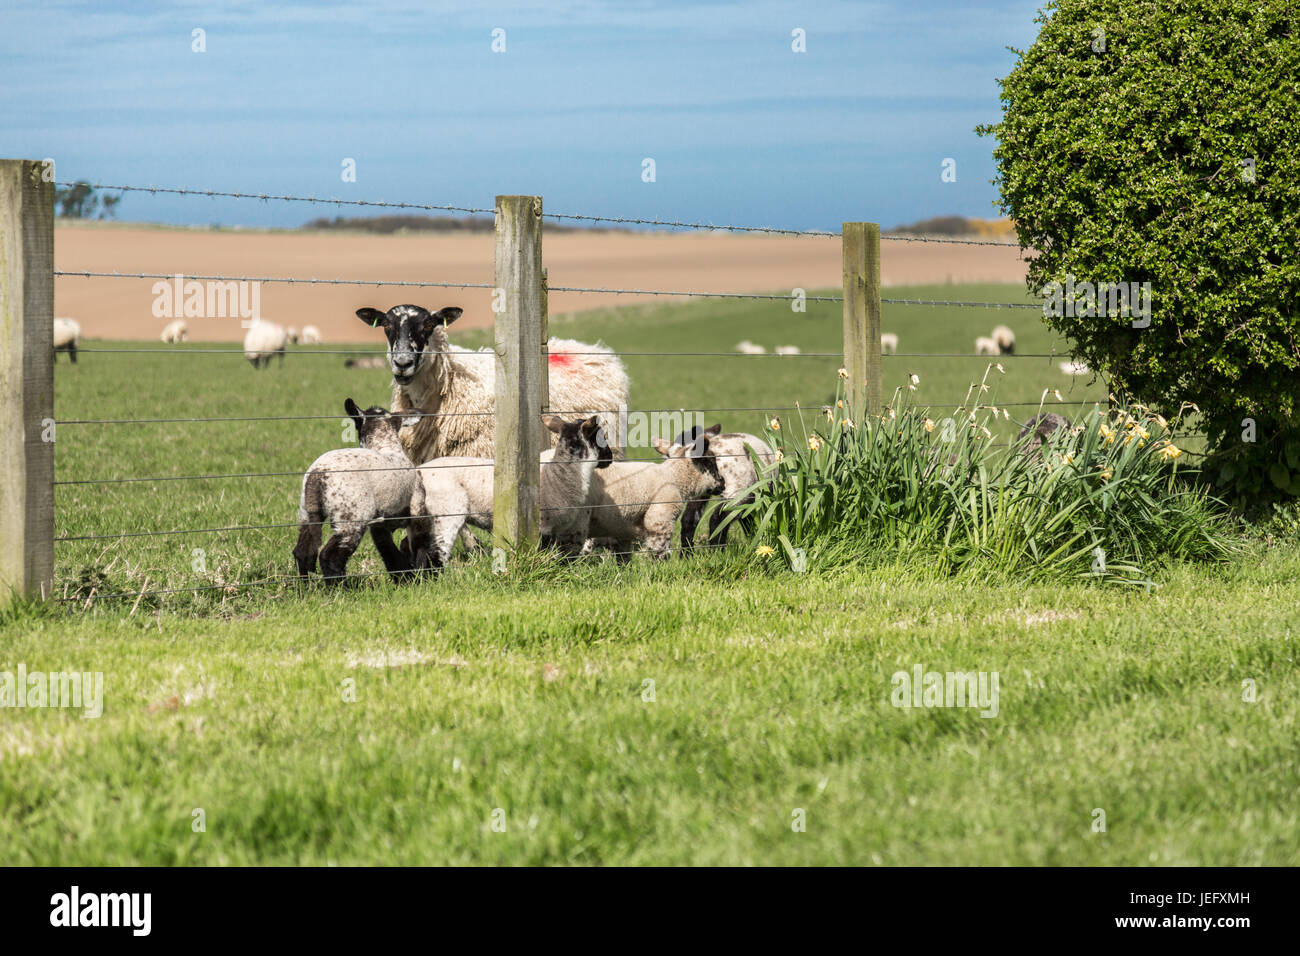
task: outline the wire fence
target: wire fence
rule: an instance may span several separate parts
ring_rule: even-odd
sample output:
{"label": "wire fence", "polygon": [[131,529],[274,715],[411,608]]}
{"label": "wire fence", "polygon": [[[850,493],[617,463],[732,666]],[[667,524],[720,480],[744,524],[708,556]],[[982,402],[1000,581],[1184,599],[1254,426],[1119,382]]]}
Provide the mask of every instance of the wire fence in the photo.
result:
{"label": "wire fence", "polygon": [[[217,282],[247,282],[290,285],[495,290],[492,282],[477,282],[208,273],[200,274],[59,269],[53,273],[57,278],[171,280],[179,275],[190,280]],[[460,204],[351,199],[282,193],[93,183],[93,188],[113,191],[415,211],[490,214],[496,209]],[[780,302],[844,303],[843,295],[697,290],[547,284],[546,292]],[[628,226],[814,238],[841,238],[838,232],[641,217],[627,217],[544,212],[543,219]],[[53,539],[60,544],[278,531],[329,523],[295,521],[229,524],[204,527],[61,534]],[[302,414],[58,419],[56,425],[71,426],[337,421],[345,417],[337,414]],[[227,473],[102,477],[55,480],[55,487],[95,486],[302,477],[303,471],[266,470]],[[60,599],[71,602],[134,598],[137,606],[143,597],[211,591],[230,592],[303,579],[297,575],[272,575],[252,580],[184,587],[147,588],[101,593],[94,588]],[[620,356],[679,358],[845,359],[841,352],[794,351],[619,351]],[[636,414],[737,413],[817,413],[830,408],[823,402],[786,404],[636,410]],[[880,297],[881,304],[890,306],[974,309],[1042,309],[1035,303]],[[1057,351],[990,355],[979,352],[893,352],[885,352],[881,358],[987,358],[995,361],[1061,357]],[[78,352],[105,354],[243,355],[244,348],[186,348],[88,348]],[[985,239],[886,233],[881,240],[918,243],[1018,247],[1018,243]],[[493,467],[491,460],[468,464],[428,464],[397,467],[329,469],[339,473]],[[387,356],[387,350],[305,348],[294,351],[296,355]],[[431,412],[412,410],[401,417],[491,418],[493,411]],[[970,394],[956,402],[926,402],[923,408],[964,407],[972,399]],[[460,350],[424,353],[431,356],[492,355],[489,349],[477,353]],[[347,574],[340,579],[348,581],[390,574],[388,570]],[[1044,406],[1041,402],[998,402],[998,408]],[[541,508],[545,512],[584,510],[586,504]],[[490,513],[480,511],[440,515],[444,517],[481,518]],[[646,507],[679,501],[624,502],[627,507]],[[551,355],[609,355],[602,351],[566,351]],[[697,549],[721,548],[723,544],[694,544]],[[553,412],[558,415],[589,414],[577,410]],[[661,459],[629,458],[624,460],[650,463]],[[719,459],[748,456],[714,453]],[[613,551],[617,557],[631,556],[632,551]],[[1011,447],[1011,442],[990,442],[997,447]]]}

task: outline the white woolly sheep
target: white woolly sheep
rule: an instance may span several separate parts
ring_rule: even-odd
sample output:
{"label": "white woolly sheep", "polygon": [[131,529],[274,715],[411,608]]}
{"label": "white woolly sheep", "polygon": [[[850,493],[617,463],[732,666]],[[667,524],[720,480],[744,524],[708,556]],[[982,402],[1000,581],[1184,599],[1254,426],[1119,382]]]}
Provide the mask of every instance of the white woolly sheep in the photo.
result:
{"label": "white woolly sheep", "polygon": [[163,327],[160,337],[160,341],[166,344],[179,344],[187,341],[188,337],[188,327],[185,319],[176,319]]}
{"label": "white woolly sheep", "polygon": [[1059,362],[1059,367],[1062,372],[1068,375],[1078,376],[1089,375],[1090,371],[1086,364],[1077,361]]}
{"label": "white woolly sheep", "polygon": [[1020,452],[1027,455],[1039,450],[1044,444],[1050,442],[1052,435],[1060,429],[1071,430],[1071,423],[1058,413],[1040,413],[1030,418],[1017,435],[1017,442],[1021,443]]}
{"label": "white woolly sheep", "polygon": [[654,446],[666,457],[660,462],[632,461],[615,462],[608,468],[593,475],[588,501],[591,506],[588,549],[597,541],[612,547],[620,560],[628,560],[631,547],[638,547],[655,558],[669,558],[674,526],[690,501],[714,495],[724,486],[708,436],[700,435],[690,446],[672,445],[663,439],[655,439]]}
{"label": "white woolly sheep", "polygon": [[367,356],[358,358],[349,358],[345,360],[344,365],[348,368],[371,369],[381,369],[387,367],[388,363],[386,359],[376,356]]}
{"label": "white woolly sheep", "polygon": [[1010,328],[1004,325],[998,325],[992,330],[991,337],[996,344],[1000,354],[1013,354],[1015,350],[1015,334]]}
{"label": "white woolly sheep", "polygon": [[802,353],[798,346],[788,345],[786,346],[778,346],[774,348],[774,354],[779,355],[798,355]]}
{"label": "white woolly sheep", "polygon": [[[377,406],[361,411],[350,397],[345,402],[345,410],[356,426],[361,447],[332,450],[318,457],[308,469],[303,480],[299,511],[299,537],[293,552],[300,575],[306,577],[316,569],[318,554],[323,578],[335,584],[344,576],[347,563],[368,529],[389,573],[400,576],[411,570],[409,556],[393,546],[392,531],[406,525],[415,479],[413,467],[403,452],[398,437],[402,417]],[[321,549],[322,527],[325,520],[330,521],[332,535]]]}
{"label": "white woolly sheep", "polygon": [[260,319],[252,322],[246,334],[244,342],[244,351],[246,359],[256,368],[267,367],[274,355],[279,354],[283,366],[287,339],[287,334],[284,328],[274,323]]}
{"label": "white woolly sheep", "polygon": [[735,345],[735,351],[741,354],[754,355],[760,355],[767,354],[767,350],[764,346],[754,343],[748,340],[743,340]]}
{"label": "white woolly sheep", "polygon": [[1000,351],[996,342],[990,337],[977,337],[975,340],[975,352],[979,355],[999,355]]}
{"label": "white woolly sheep", "polygon": [[77,353],[81,331],[79,321],[70,318],[56,317],[53,320],[53,346],[56,359],[58,351],[66,351],[69,355],[71,362],[75,364],[77,360]]}
{"label": "white woolly sheep", "polygon": [[[439,570],[448,564],[453,546],[467,524],[484,529],[492,528],[494,500],[494,471],[492,458],[446,457],[420,465],[411,500],[409,552],[415,570]],[[613,453],[596,416],[570,423],[557,416],[542,416],[547,429],[557,436],[557,446],[543,453],[540,465],[541,538],[555,542],[567,555],[580,553],[588,534],[588,511],[586,507],[591,477],[597,469],[609,467]]]}
{"label": "white woolly sheep", "polygon": [[318,327],[311,325],[306,325],[301,331],[301,343],[305,345],[316,345],[323,344],[323,337]]}
{"label": "white woolly sheep", "polygon": [[892,354],[897,352],[898,348],[898,338],[897,334],[891,333],[881,333],[881,349],[883,354]]}
{"label": "white woolly sheep", "polygon": [[[382,327],[388,340],[388,355],[393,378],[393,411],[420,415],[418,422],[402,429],[401,440],[409,458],[418,464],[442,457],[491,458],[494,454],[495,355],[491,349],[474,351],[450,345],[445,327],[461,316],[461,308],[448,307],[433,313],[414,305],[399,305],[385,313],[369,308],[357,310],[358,317],[369,326]],[[548,341],[549,406],[566,414],[596,415],[609,434],[615,457],[621,457],[611,425],[628,405],[629,382],[623,364],[609,347],[555,338]]]}
{"label": "white woolly sheep", "polygon": [[296,327],[290,326],[286,328],[286,335],[287,341],[291,344],[298,344],[300,337],[299,331]]}
{"label": "white woolly sheep", "polygon": [[[710,522],[708,540],[709,545],[725,544],[730,524],[719,529],[726,517],[724,509],[753,500],[749,490],[759,481],[760,473],[754,462],[755,456],[764,470],[776,462],[775,452],[763,439],[748,433],[721,433],[721,424],[706,429],[697,426],[675,437],[669,451],[691,445],[702,435],[707,436],[723,484],[717,496],[722,499],[722,505],[714,513]],[[683,512],[681,545],[684,552],[692,550],[696,531],[709,497],[692,498]]]}

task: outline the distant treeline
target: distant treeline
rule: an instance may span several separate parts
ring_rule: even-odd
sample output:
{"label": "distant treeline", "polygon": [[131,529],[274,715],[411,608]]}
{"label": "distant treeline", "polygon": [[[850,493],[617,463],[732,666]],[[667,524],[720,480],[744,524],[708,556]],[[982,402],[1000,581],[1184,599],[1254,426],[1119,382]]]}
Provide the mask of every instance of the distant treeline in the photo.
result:
{"label": "distant treeline", "polygon": [[1014,227],[1009,219],[976,219],[959,216],[941,216],[898,227],[888,231],[898,234],[911,235],[967,236],[1006,237],[1014,236]]}
{"label": "distant treeline", "polygon": [[[340,230],[368,232],[378,234],[390,234],[404,232],[436,232],[491,233],[494,229],[493,218],[482,216],[459,217],[415,215],[385,215],[369,217],[325,217],[314,219],[300,227],[305,230]],[[584,231],[579,227],[557,224],[549,221],[544,225],[547,232]]]}

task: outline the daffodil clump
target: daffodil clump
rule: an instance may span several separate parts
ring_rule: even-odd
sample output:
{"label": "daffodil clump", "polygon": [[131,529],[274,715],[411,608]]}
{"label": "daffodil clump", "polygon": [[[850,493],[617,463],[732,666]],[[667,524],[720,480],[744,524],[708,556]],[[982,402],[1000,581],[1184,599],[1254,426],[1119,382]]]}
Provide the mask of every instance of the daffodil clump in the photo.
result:
{"label": "daffodil clump", "polygon": [[[846,370],[840,369],[836,398],[808,421],[801,411],[785,423],[772,417],[766,436],[777,454],[747,503],[732,509],[727,520],[754,519],[753,553],[761,559],[805,553],[824,563],[912,558],[953,571],[1000,571],[1144,583],[1150,563],[1159,557],[1220,558],[1232,552],[1226,518],[1217,503],[1179,476],[1191,470],[1169,422],[1139,405],[1077,410],[1070,426],[1058,428],[1032,449],[1029,438],[1008,444],[1002,423],[1014,423],[1009,409],[995,404],[993,383],[1006,369],[992,362],[956,409],[935,409],[916,402],[924,387],[920,376],[910,372],[883,408],[871,411],[848,397]],[[1064,400],[1056,390],[1045,390],[1037,412]],[[1105,572],[1096,575],[1096,548],[1106,553]]]}

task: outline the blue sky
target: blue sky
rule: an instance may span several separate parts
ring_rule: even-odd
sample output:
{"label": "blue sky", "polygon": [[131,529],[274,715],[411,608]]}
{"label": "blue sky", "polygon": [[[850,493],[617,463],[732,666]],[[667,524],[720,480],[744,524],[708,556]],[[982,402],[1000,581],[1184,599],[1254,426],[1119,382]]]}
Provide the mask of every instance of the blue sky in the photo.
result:
{"label": "blue sky", "polygon": [[[991,141],[974,136],[973,127],[1000,116],[997,81],[1034,37],[1037,2],[965,0],[643,2],[529,0],[513,3],[428,3],[358,0],[339,5],[285,1],[192,3],[0,2],[0,157],[56,159],[58,178],[490,207],[496,193],[541,194],[547,210],[832,229],[845,220],[876,220],[888,226],[940,214],[995,216]],[[127,194],[119,219],[293,227],[335,207]],[[957,182],[941,182],[941,162],[956,159]],[[807,53],[791,52],[793,29],[805,30]],[[356,160],[356,183],[340,181],[345,158]],[[205,30],[206,53],[192,53],[192,30]],[[655,159],[656,182],[642,182],[642,160]],[[505,30],[505,53],[492,52],[493,29]]]}

